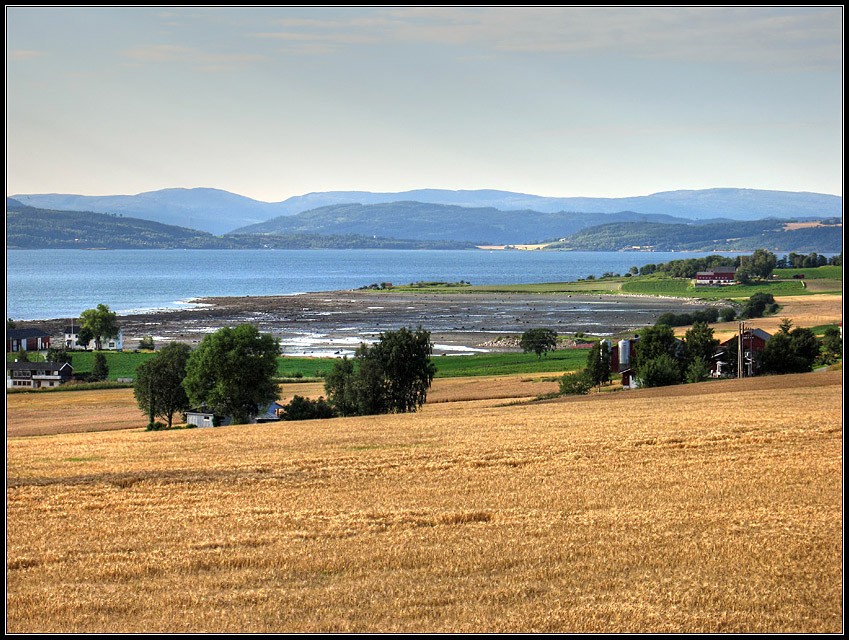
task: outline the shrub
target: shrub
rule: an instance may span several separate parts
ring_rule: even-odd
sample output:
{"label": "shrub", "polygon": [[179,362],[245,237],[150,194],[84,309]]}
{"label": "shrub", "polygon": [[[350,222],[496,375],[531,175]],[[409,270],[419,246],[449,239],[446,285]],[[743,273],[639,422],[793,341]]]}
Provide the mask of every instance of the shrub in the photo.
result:
{"label": "shrub", "polygon": [[666,353],[663,353],[655,357],[645,361],[639,366],[637,376],[642,387],[656,387],[677,384],[681,381],[681,376],[678,363],[672,356]]}
{"label": "shrub", "polygon": [[740,315],[743,318],[757,318],[761,317],[765,314],[774,313],[778,308],[773,295],[768,293],[759,292],[752,295],[745,304]]}
{"label": "shrub", "polygon": [[334,409],[327,402],[323,397],[316,399],[305,398],[296,394],[289,403],[285,405],[282,415],[282,419],[288,421],[299,420],[323,419],[336,417],[337,415]]}
{"label": "shrub", "polygon": [[585,370],[575,373],[567,373],[562,376],[560,380],[560,391],[562,395],[587,395],[593,386],[593,382]]}

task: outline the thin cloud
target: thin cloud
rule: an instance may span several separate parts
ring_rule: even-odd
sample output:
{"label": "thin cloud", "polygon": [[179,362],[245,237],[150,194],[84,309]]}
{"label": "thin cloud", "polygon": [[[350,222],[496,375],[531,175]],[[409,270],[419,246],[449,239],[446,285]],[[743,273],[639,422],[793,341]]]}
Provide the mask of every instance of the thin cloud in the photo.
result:
{"label": "thin cloud", "polygon": [[31,60],[43,57],[47,55],[46,51],[34,50],[10,50],[7,55],[8,59],[13,60],[21,60],[19,61]]}
{"label": "thin cloud", "polygon": [[281,30],[256,33],[256,37],[305,42],[321,42],[334,47],[380,43],[393,44],[400,42],[474,47],[482,51],[571,55],[610,53],[648,59],[718,62],[800,68],[839,68],[842,64],[842,10],[835,7],[662,7],[398,7],[327,12],[324,8],[312,10],[309,17],[285,18],[274,22]]}
{"label": "thin cloud", "polygon": [[161,44],[157,45],[144,45],[123,51],[124,56],[144,63],[182,62],[197,66],[207,71],[223,71],[255,62],[264,59],[263,55],[251,53],[211,53],[192,48],[174,45]]}

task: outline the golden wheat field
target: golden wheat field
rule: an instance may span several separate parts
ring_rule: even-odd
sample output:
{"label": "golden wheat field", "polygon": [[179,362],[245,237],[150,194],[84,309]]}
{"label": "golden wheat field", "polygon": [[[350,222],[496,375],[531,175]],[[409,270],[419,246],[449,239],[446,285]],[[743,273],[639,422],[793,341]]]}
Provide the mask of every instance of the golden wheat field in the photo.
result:
{"label": "golden wheat field", "polygon": [[842,375],[841,371],[703,383],[519,404],[443,388],[444,397],[414,414],[156,432],[141,429],[7,438],[7,632],[775,632],[842,632]]}

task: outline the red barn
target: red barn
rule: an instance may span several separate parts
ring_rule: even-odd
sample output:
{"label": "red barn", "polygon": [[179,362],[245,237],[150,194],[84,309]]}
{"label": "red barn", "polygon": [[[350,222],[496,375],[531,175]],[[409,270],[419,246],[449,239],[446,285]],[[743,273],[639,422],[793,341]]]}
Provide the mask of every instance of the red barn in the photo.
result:
{"label": "red barn", "polygon": [[[745,329],[742,334],[742,345],[744,372],[744,376],[751,376],[757,373],[757,354],[761,353],[772,336],[761,329],[756,328],[752,329]],[[732,344],[736,346],[739,336],[735,336],[723,342],[719,346],[720,352],[711,364],[711,376],[720,377],[724,374],[729,374],[736,378],[737,373],[736,364],[731,363],[731,371],[723,371],[721,357],[730,348]]]}
{"label": "red barn", "polygon": [[736,274],[736,267],[727,267],[721,266],[705,271],[697,272],[695,280],[696,286],[731,285],[736,284],[735,272]]}

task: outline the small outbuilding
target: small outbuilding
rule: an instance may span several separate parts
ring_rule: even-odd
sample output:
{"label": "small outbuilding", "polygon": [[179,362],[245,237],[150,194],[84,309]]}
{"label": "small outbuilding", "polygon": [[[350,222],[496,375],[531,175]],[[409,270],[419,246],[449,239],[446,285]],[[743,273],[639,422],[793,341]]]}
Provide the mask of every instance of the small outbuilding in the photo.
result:
{"label": "small outbuilding", "polygon": [[[198,427],[204,427],[227,426],[232,424],[232,416],[226,416],[216,415],[215,412],[207,407],[201,407],[186,412],[186,424]],[[279,421],[284,407],[277,402],[273,402],[264,407],[258,407],[258,414],[252,419],[251,424]]]}

